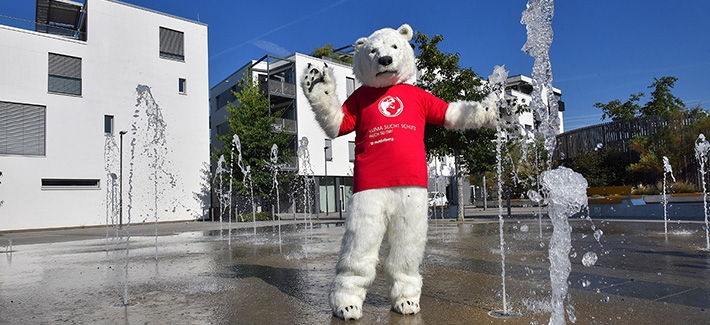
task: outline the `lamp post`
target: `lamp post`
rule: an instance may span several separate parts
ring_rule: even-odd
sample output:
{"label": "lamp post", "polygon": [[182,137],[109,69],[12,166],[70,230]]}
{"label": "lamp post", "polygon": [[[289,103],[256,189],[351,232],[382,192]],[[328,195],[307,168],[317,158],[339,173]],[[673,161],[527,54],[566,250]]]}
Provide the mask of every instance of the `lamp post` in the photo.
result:
{"label": "lamp post", "polygon": [[128,132],[126,131],[121,131],[119,132],[120,138],[120,155],[119,159],[120,163],[119,176],[119,229],[122,229],[122,225],[123,199],[122,190],[123,184],[122,179],[123,153],[122,155],[123,149],[123,136]]}
{"label": "lamp post", "polygon": [[324,156],[325,176],[325,205],[326,215],[327,217],[329,212],[328,201],[328,191],[327,176],[327,163],[328,159],[327,152],[330,147],[326,142],[326,146],[324,148]]}

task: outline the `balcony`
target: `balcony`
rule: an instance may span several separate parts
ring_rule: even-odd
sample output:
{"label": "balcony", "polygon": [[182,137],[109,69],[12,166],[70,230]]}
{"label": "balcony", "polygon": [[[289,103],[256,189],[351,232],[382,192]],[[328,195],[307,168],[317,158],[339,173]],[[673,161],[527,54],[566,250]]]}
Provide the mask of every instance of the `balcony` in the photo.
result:
{"label": "balcony", "polygon": [[279,118],[278,119],[277,117],[275,122],[272,126],[275,132],[278,132],[283,131],[287,133],[293,134],[297,134],[297,124],[295,120]]}

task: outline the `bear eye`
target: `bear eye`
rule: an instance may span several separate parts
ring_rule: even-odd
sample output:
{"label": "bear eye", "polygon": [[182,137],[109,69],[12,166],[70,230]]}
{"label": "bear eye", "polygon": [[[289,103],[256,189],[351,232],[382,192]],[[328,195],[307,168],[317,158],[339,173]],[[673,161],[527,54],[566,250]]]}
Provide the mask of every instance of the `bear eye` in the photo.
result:
{"label": "bear eye", "polygon": [[377,53],[376,52],[376,49],[371,49],[370,53],[373,54]]}
{"label": "bear eye", "polygon": [[397,45],[395,44],[396,45],[392,45],[393,50],[394,49],[397,49]]}

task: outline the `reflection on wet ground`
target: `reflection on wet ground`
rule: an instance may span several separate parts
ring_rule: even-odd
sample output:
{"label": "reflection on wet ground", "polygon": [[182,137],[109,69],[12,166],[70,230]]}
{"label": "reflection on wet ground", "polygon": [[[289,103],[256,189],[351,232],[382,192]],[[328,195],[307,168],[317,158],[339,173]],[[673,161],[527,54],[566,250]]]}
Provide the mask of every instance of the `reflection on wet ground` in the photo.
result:
{"label": "reflection on wet ground", "polygon": [[[138,235],[131,237],[129,275],[129,307],[122,306],[125,270],[125,237],[69,241],[55,240],[34,244],[15,241],[13,251],[0,254],[0,324],[56,323],[109,324],[316,324],[341,323],[329,314],[327,295],[343,233],[341,223],[329,222],[306,227],[301,223],[282,226],[283,240],[279,245],[278,227],[271,225],[258,228],[255,236],[252,228],[232,230],[231,245],[220,239],[219,224],[175,227],[161,232],[156,262],[154,237]],[[707,323],[710,315],[710,253],[705,250],[701,223],[670,223],[668,240],[663,236],[663,222],[589,221],[573,220],[570,285],[567,313],[579,323],[655,323]],[[368,294],[361,323],[420,324],[498,323],[505,321],[488,316],[489,311],[501,308],[500,268],[497,221],[477,220],[461,224],[439,221],[430,223],[429,242],[422,268],[424,283],[421,314],[414,316],[402,316],[391,312],[381,265]],[[508,303],[521,317],[506,322],[543,324],[548,322],[550,293],[547,248],[551,231],[549,223],[543,221],[541,238],[537,219],[508,219],[506,223],[506,266]],[[592,251],[599,257],[593,266],[583,266],[581,257]],[[6,234],[0,237],[1,247],[14,234]],[[593,235],[598,228],[604,231],[598,239]],[[388,248],[385,242],[380,253],[384,256]]]}

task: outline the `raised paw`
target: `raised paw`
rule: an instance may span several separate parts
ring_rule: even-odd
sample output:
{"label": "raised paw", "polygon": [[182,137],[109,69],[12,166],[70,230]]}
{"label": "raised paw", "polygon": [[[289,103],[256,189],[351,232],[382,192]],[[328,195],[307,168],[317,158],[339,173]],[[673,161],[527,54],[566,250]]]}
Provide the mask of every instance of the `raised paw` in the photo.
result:
{"label": "raised paw", "polygon": [[321,69],[309,63],[304,73],[304,77],[302,81],[302,88],[307,97],[314,96],[320,96],[324,95],[328,96],[334,93],[334,84],[332,75],[333,73],[331,68],[326,65]]}
{"label": "raised paw", "polygon": [[353,305],[349,305],[338,308],[334,310],[333,315],[343,320],[359,320],[362,316],[362,310],[361,306]]}
{"label": "raised paw", "polygon": [[408,315],[417,314],[420,310],[420,306],[418,301],[414,299],[400,299],[393,304],[392,309],[396,312],[404,315]]}

